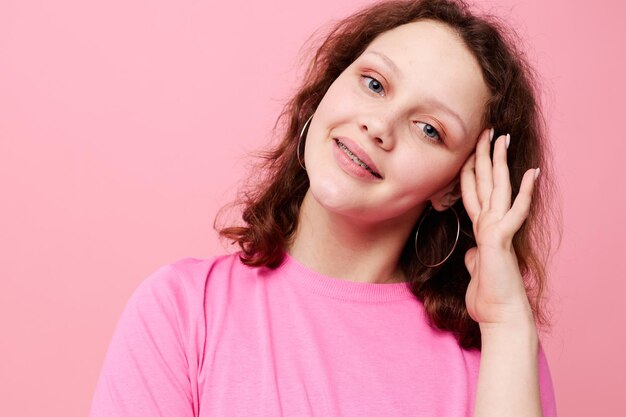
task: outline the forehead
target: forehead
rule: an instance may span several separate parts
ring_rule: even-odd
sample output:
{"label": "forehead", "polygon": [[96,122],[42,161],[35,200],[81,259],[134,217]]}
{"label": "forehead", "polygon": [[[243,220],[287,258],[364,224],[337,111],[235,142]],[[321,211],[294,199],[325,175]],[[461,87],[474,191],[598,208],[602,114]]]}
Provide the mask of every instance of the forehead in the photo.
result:
{"label": "forehead", "polygon": [[[431,52],[435,52],[442,47],[452,47],[458,50],[454,52],[460,52],[471,56],[471,53],[464,44],[462,39],[458,33],[451,27],[439,21],[427,19],[420,20],[401,25],[380,34],[370,43],[370,47],[375,46],[394,47],[405,52],[410,52],[410,48],[416,46],[432,48]],[[441,51],[445,54],[447,51]]]}
{"label": "forehead", "polygon": [[373,40],[362,55],[363,59],[377,60],[392,72],[403,92],[417,100],[419,97],[432,98],[442,101],[456,112],[465,122],[471,134],[478,134],[485,103],[489,96],[489,91],[484,81],[480,64],[455,31],[445,24],[430,20],[422,20],[402,25],[383,33]]}

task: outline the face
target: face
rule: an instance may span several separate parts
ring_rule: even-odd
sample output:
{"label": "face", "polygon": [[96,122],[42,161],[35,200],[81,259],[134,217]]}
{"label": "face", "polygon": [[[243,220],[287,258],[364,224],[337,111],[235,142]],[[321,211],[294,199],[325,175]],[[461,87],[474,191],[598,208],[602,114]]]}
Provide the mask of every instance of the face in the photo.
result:
{"label": "face", "polygon": [[397,27],[378,36],[367,48],[332,84],[316,110],[308,130],[304,156],[310,183],[310,191],[317,202],[329,211],[371,223],[401,219],[414,222],[429,201],[436,201],[455,188],[461,166],[473,151],[480,133],[484,128],[481,123],[489,91],[483,79],[479,64],[452,29],[438,22],[422,20]]}

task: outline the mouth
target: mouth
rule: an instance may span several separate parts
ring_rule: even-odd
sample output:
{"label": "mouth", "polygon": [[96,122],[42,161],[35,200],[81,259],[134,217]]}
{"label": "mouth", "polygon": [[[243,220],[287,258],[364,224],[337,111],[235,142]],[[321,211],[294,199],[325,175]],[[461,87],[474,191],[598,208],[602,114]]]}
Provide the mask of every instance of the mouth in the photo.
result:
{"label": "mouth", "polygon": [[354,154],[350,150],[347,146],[335,138],[334,140],[339,148],[354,162],[359,165],[366,170],[375,177],[382,180],[382,176],[371,168]]}

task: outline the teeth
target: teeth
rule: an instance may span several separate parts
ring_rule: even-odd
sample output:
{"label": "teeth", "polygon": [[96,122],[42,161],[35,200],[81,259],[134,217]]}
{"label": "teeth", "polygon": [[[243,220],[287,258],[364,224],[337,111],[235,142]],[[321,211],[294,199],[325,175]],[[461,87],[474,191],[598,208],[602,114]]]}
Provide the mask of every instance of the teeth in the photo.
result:
{"label": "teeth", "polygon": [[367,165],[360,160],[357,156],[350,152],[348,148],[342,143],[338,141],[337,142],[338,146],[356,163],[370,172],[376,175],[376,173]]}

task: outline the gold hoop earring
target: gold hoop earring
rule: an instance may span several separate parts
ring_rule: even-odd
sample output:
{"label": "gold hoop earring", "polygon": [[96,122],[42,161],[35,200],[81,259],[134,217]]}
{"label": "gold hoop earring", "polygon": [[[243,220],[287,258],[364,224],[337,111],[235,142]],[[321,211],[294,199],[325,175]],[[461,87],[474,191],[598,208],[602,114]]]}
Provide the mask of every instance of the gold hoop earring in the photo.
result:
{"label": "gold hoop earring", "polygon": [[450,257],[457,245],[460,232],[460,220],[458,215],[455,209],[451,206],[449,207],[455,215],[457,223],[457,229],[455,241],[450,252],[448,254],[441,262],[434,264],[430,265],[425,263],[420,259],[417,248],[417,238],[421,227],[424,220],[427,216],[431,210],[433,210],[432,205],[428,210],[426,214],[421,219],[415,234],[415,245],[414,243],[416,257],[419,262],[423,265],[430,268],[436,267],[442,264]]}
{"label": "gold hoop earring", "polygon": [[304,125],[300,133],[299,139],[297,145],[297,159],[302,168],[306,171],[306,169],[302,161],[301,162],[300,151],[300,144],[305,133],[306,130],[308,134],[308,127],[313,115],[311,115],[307,120]]}

